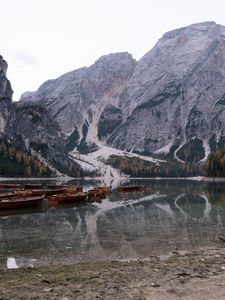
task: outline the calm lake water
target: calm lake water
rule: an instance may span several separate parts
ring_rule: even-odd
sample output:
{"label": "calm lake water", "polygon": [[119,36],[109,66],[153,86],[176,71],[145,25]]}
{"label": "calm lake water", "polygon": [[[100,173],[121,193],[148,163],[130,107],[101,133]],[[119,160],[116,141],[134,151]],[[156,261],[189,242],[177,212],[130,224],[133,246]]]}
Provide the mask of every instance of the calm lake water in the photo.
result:
{"label": "calm lake water", "polygon": [[[15,258],[17,265],[22,266],[61,262],[66,263],[91,260],[112,259],[142,258],[157,254],[164,254],[176,250],[191,250],[208,246],[214,247],[216,236],[225,232],[225,183],[211,183],[182,180],[133,180],[128,184],[146,184],[147,188],[145,192],[125,193],[118,193],[115,188],[112,194],[100,203],[85,204],[72,207],[50,208],[44,203],[43,211],[21,211],[20,214],[8,216],[0,216],[0,267],[6,267],[7,259]],[[83,183],[86,189],[94,185],[94,181],[87,181]]]}

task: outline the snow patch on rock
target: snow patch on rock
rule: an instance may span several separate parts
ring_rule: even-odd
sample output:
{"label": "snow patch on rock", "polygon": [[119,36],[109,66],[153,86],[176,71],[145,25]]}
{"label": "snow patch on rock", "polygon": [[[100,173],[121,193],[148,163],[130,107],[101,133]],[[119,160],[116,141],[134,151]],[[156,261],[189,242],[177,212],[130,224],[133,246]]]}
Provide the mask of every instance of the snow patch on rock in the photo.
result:
{"label": "snow patch on rock", "polygon": [[206,140],[203,140],[203,146],[205,153],[205,154],[204,158],[200,160],[200,162],[204,162],[208,159],[207,158],[211,151],[208,143]]}
{"label": "snow patch on rock", "polygon": [[116,149],[105,145],[101,145],[100,143],[97,144],[101,147],[100,148],[94,152],[93,152],[86,154],[81,154],[75,150],[73,150],[70,154],[71,158],[76,162],[83,168],[90,171],[97,171],[100,176],[115,177],[120,177],[125,175],[123,174],[122,174],[116,169],[106,163],[106,162],[112,155],[121,156],[119,157],[139,158],[145,161],[146,161],[159,165],[160,162],[164,162],[163,160],[155,159],[151,157],[147,156],[138,155],[138,154]]}
{"label": "snow patch on rock", "polygon": [[170,142],[170,143],[154,152],[154,154],[160,154],[161,153],[166,154],[170,152],[170,149],[173,145],[173,141]]}

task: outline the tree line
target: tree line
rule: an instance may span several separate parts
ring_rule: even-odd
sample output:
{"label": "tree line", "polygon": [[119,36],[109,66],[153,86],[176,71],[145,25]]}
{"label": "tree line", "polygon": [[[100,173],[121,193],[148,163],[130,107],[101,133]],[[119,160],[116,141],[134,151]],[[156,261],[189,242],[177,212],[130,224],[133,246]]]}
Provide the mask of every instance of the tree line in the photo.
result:
{"label": "tree line", "polygon": [[134,177],[175,177],[192,176],[203,175],[203,169],[201,165],[195,163],[189,164],[182,164],[178,162],[174,161],[170,161],[163,163],[157,164],[146,161],[139,158],[122,157],[116,156],[111,156],[107,161],[107,163],[120,170],[120,172]]}
{"label": "tree line", "polygon": [[18,151],[15,147],[10,145],[5,141],[1,140],[0,143],[0,176],[21,176],[30,177],[34,176],[36,177],[40,177],[51,176],[52,172],[44,163],[39,160],[37,156],[33,155],[27,151]]}
{"label": "tree line", "polygon": [[206,162],[205,170],[206,176],[213,177],[225,177],[225,148],[218,150],[215,152],[210,154]]}

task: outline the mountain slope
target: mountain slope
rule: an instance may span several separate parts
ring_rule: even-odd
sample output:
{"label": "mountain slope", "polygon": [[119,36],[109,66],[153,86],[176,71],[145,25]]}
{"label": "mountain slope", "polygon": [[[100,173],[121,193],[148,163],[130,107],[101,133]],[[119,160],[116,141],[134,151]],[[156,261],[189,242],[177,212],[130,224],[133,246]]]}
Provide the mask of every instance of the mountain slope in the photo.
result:
{"label": "mountain slope", "polygon": [[69,158],[65,143],[63,143],[64,137],[57,122],[53,118],[49,112],[44,108],[34,103],[12,103],[12,96],[13,92],[9,81],[6,76],[7,64],[0,55],[0,147],[0,157],[0,175],[9,176],[46,176],[60,174],[58,170],[77,176],[82,174],[82,171],[76,163]]}
{"label": "mountain slope", "polygon": [[5,62],[0,54],[0,135],[4,134],[5,128],[5,127],[10,117],[10,115],[12,111],[12,96],[13,92],[9,81],[6,76],[7,69],[7,65],[6,60]]}
{"label": "mountain slope", "polygon": [[[121,99],[119,107],[123,112],[123,122],[110,138],[109,143],[114,147],[126,150],[131,150],[149,154],[164,155],[168,153],[179,160],[186,161],[198,161],[206,158],[210,150],[224,145],[225,137],[225,34],[225,28],[212,22],[193,25],[166,33],[158,42],[154,48],[139,61],[126,87],[126,97]],[[196,150],[199,151],[196,157]]]}
{"label": "mountain slope", "polygon": [[[181,163],[186,162],[192,163],[204,161],[209,153],[224,146],[225,142],[225,27],[212,22],[205,22],[167,32],[146,55],[137,62],[127,53],[120,53],[110,54],[102,57],[91,66],[72,71],[56,79],[47,81],[35,92],[27,92],[22,95],[21,102],[31,102],[44,107],[49,115],[57,124],[59,133],[52,133],[58,136],[57,145],[61,140],[65,146],[64,154],[68,152],[69,157],[85,169],[100,171],[102,175],[116,174],[114,169],[105,165],[105,159],[116,153],[124,157],[130,155],[134,157],[138,154],[171,160],[176,160]],[[161,163],[156,159],[155,164]]]}
{"label": "mountain slope", "polygon": [[98,143],[98,122],[102,114],[105,109],[116,109],[119,94],[127,83],[136,63],[136,62],[129,53],[117,53],[101,57],[90,68],[82,68],[68,73],[54,80],[50,80],[41,85],[36,93],[27,92],[21,96],[21,101],[34,101],[47,108],[48,110],[58,123],[63,133],[68,137],[68,141],[75,145],[80,145],[80,150],[85,150],[86,144]]}

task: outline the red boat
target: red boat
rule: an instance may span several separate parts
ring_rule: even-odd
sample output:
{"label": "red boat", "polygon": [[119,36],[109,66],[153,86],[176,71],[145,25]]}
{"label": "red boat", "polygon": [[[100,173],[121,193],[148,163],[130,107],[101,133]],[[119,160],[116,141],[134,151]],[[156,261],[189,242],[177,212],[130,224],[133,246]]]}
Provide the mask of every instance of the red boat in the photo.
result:
{"label": "red boat", "polygon": [[10,198],[15,196],[15,192],[6,192],[4,193],[0,193],[0,199],[5,198]]}
{"label": "red boat", "polygon": [[60,194],[64,193],[66,190],[65,188],[61,188],[59,189],[42,189],[32,190],[32,195],[35,196],[39,196],[45,194],[47,196],[51,195]]}
{"label": "red boat", "polygon": [[86,200],[88,195],[86,194],[88,193],[74,193],[76,194],[68,193],[70,194],[53,195],[48,197],[48,200],[51,202],[67,202],[80,201],[84,201]]}
{"label": "red boat", "polygon": [[44,199],[44,195],[37,197],[18,198],[16,198],[0,199],[0,210],[5,209],[22,208],[26,207],[41,206],[42,200]]}
{"label": "red boat", "polygon": [[43,188],[43,185],[41,184],[24,184],[24,189],[39,189]]}
{"label": "red boat", "polygon": [[9,183],[3,183],[1,184],[0,185],[0,189],[19,189],[24,187],[20,184],[16,184],[12,183],[13,184]]}
{"label": "red boat", "polygon": [[83,187],[78,185],[62,185],[52,184],[48,184],[47,188],[52,190],[59,189],[63,188],[66,189],[66,192],[81,192],[83,191]]}
{"label": "red boat", "polygon": [[[21,197],[27,197],[32,195],[32,192],[29,190],[17,190],[13,192],[10,192],[0,193],[0,199],[10,198]],[[40,194],[43,195],[43,194],[44,193]]]}

